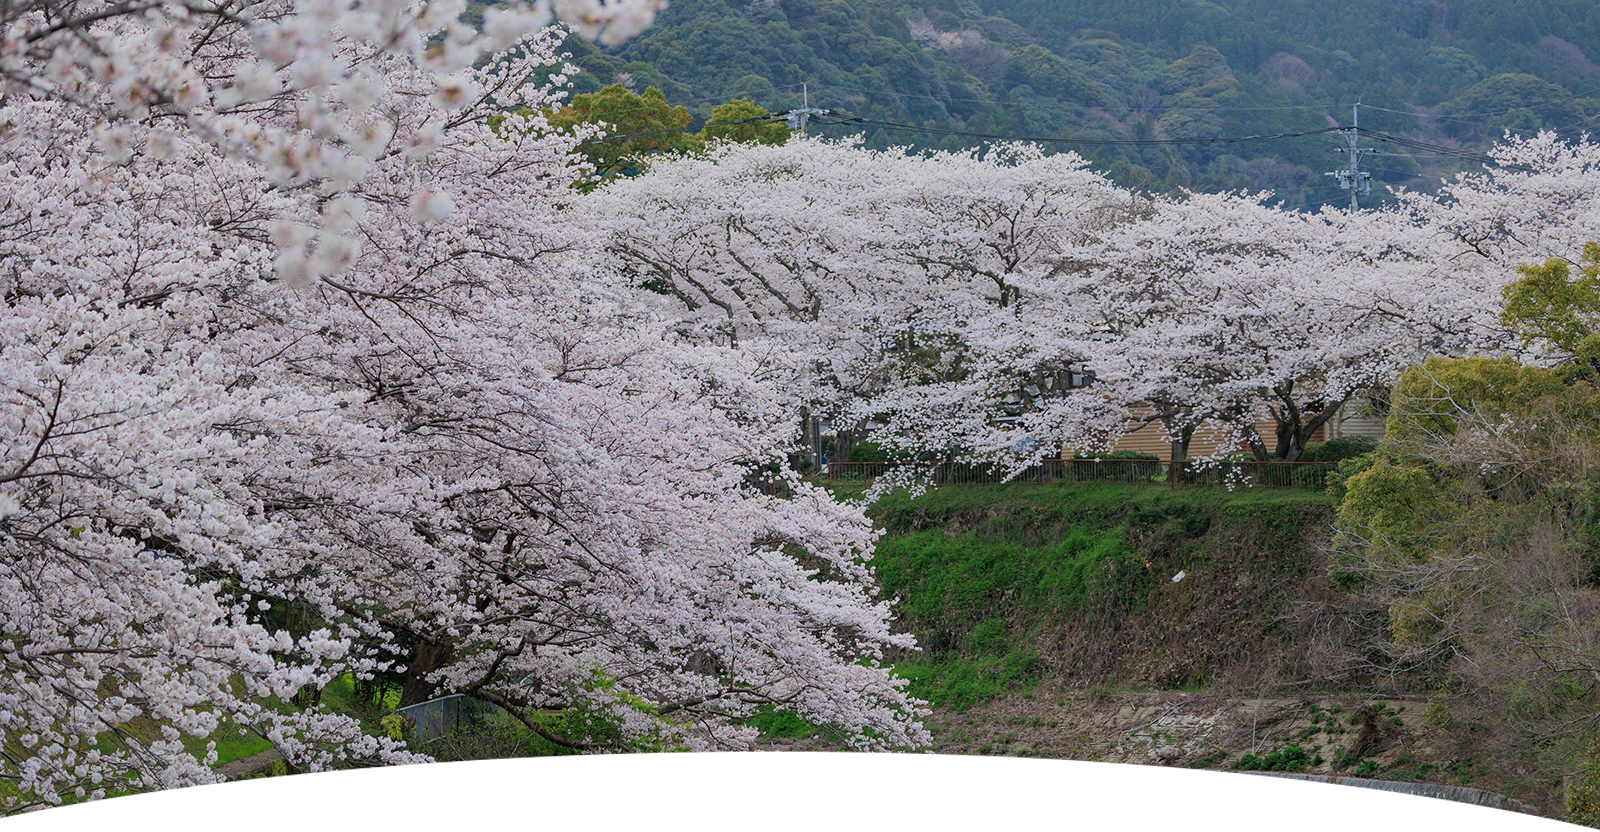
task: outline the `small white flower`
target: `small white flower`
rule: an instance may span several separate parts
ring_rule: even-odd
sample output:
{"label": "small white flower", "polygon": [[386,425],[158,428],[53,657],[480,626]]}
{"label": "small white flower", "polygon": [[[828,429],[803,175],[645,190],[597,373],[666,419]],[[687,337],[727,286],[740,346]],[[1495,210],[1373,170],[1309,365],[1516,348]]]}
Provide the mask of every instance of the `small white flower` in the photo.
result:
{"label": "small white flower", "polygon": [[378,15],[370,11],[358,11],[346,15],[341,22],[342,28],[347,37],[358,42],[375,42],[380,39],[382,30]]}
{"label": "small white flower", "polygon": [[318,264],[308,257],[304,247],[283,251],[274,262],[274,269],[279,278],[289,287],[296,290],[307,288],[316,283],[319,277]]}
{"label": "small white flower", "polygon": [[259,101],[280,93],[282,87],[277,71],[265,65],[252,63],[239,68],[235,73],[235,85],[243,101]]}
{"label": "small white flower", "polygon": [[453,212],[455,207],[453,201],[447,192],[439,190],[422,190],[412,196],[410,203],[411,212],[413,219],[420,223],[427,223],[436,222],[443,219]]}
{"label": "small white flower", "polygon": [[409,158],[420,158],[429,155],[443,138],[441,127],[436,123],[430,123],[420,128],[413,134],[410,145],[404,154]]}
{"label": "small white flower", "polygon": [[498,52],[506,49],[513,45],[525,35],[543,28],[550,20],[549,6],[541,4],[535,12],[523,7],[508,9],[489,8],[484,11],[482,32],[491,51]]}
{"label": "small white flower", "polygon": [[451,110],[458,109],[471,103],[477,97],[479,89],[476,83],[461,75],[451,75],[438,80],[438,84],[434,97],[435,102],[443,109]]}
{"label": "small white flower", "polygon": [[383,80],[369,70],[361,70],[340,82],[337,89],[340,100],[353,112],[364,113],[372,109],[382,98],[385,88]]}
{"label": "small white flower", "polygon": [[132,133],[127,127],[105,127],[98,131],[96,137],[103,151],[113,164],[125,164],[131,158],[132,148]]}
{"label": "small white flower", "polygon": [[146,144],[146,154],[152,158],[159,160],[166,160],[174,158],[178,152],[178,144],[176,135],[166,130],[151,130],[147,137]]}
{"label": "small white flower", "polygon": [[358,197],[346,194],[330,199],[325,205],[322,212],[323,219],[322,226],[325,231],[342,234],[355,226],[366,211],[366,203]]}
{"label": "small white flower", "polygon": [[350,149],[358,155],[370,159],[375,158],[383,152],[393,135],[393,127],[383,120],[372,119],[346,128],[343,136]]}
{"label": "small white flower", "polygon": [[300,87],[308,89],[319,87],[330,82],[340,74],[339,67],[327,56],[315,55],[303,58],[295,62],[291,68],[292,77]]}

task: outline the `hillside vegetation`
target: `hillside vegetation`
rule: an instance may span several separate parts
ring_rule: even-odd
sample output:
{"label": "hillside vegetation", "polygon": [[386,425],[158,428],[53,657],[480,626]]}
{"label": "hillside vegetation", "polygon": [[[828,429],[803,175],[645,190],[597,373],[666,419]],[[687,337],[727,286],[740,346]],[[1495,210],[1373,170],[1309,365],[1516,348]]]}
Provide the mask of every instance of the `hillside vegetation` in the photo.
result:
{"label": "hillside vegetation", "polygon": [[1101,684],[1254,690],[1307,671],[1291,620],[1296,603],[1325,596],[1328,580],[1317,559],[1332,512],[1321,492],[1099,485],[1013,485],[945,489],[914,499],[894,495],[877,503],[872,512],[887,531],[874,559],[885,596],[897,598],[900,625],[916,633],[921,652],[901,657],[896,672],[913,679],[913,691],[942,707],[960,711],[999,693],[1023,691],[1044,678],[1079,687]]}
{"label": "hillside vegetation", "polygon": [[[1108,4],[1075,0],[700,0],[675,4],[640,38],[608,51],[570,40],[575,62],[586,71],[573,79],[576,93],[619,82],[641,91],[653,85],[704,122],[716,104],[744,97],[773,111],[802,106],[802,84],[809,85],[809,103],[853,116],[919,128],[1014,136],[1116,140],[1195,139],[1305,131],[1351,122],[1352,104],[1362,103],[1361,125],[1449,146],[1484,150],[1508,130],[1526,135],[1541,129],[1579,133],[1600,113],[1600,8],[1584,0],[1359,2],[1333,5],[1306,2],[1141,0]],[[1314,205],[1341,195],[1324,173],[1341,164],[1329,136],[1317,135],[1269,141],[1201,145],[1073,146],[1122,184],[1144,188],[1274,189],[1285,202]],[[1424,187],[1467,163],[1388,145],[1367,162],[1379,182]],[[978,138],[871,125],[816,129],[840,136],[864,131],[869,145],[956,148],[977,144]]]}

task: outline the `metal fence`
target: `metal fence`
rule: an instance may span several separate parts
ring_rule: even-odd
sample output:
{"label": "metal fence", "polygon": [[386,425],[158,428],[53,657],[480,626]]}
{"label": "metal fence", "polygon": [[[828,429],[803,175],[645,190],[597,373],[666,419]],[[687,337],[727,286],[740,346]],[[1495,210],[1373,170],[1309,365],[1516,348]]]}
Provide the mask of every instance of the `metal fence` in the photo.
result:
{"label": "metal fence", "polygon": [[408,720],[407,739],[413,745],[427,743],[455,732],[467,726],[473,719],[481,717],[490,707],[479,701],[462,694],[452,694],[401,708],[396,711]]}
{"label": "metal fence", "polygon": [[1260,487],[1323,489],[1327,487],[1329,476],[1337,467],[1337,462],[1226,461],[1210,464],[1188,463],[1181,468],[1177,485],[1233,486],[1244,485]]}
{"label": "metal fence", "polygon": [[1172,486],[1213,486],[1298,488],[1325,489],[1328,475],[1338,463],[1326,462],[1190,461],[1180,465],[1176,477],[1168,475],[1172,463],[1151,459],[1093,458],[1045,460],[1014,473],[1005,467],[984,463],[949,462],[933,463],[865,462],[828,463],[822,471],[812,477],[812,481],[834,484],[868,483],[903,469],[936,485],[957,484],[1033,483],[1070,482],[1128,484],[1164,484]]}

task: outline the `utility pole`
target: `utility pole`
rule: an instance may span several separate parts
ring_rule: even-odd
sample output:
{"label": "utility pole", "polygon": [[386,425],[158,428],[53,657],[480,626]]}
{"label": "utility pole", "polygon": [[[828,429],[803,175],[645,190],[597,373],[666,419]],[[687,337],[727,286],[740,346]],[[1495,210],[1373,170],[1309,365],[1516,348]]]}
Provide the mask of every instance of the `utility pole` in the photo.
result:
{"label": "utility pole", "polygon": [[1349,154],[1349,169],[1330,172],[1326,174],[1337,178],[1341,189],[1350,191],[1350,207],[1352,211],[1359,210],[1358,195],[1366,196],[1371,194],[1371,174],[1360,170],[1360,156],[1372,149],[1358,147],[1359,135],[1359,101],[1353,107],[1353,126],[1348,129],[1333,131],[1347,141],[1345,147],[1335,149]]}
{"label": "utility pole", "polygon": [[819,115],[826,114],[826,110],[811,108],[809,105],[808,84],[803,83],[803,108],[796,110],[790,110],[785,114],[788,121],[789,128],[800,133],[804,138],[808,116],[814,114]]}

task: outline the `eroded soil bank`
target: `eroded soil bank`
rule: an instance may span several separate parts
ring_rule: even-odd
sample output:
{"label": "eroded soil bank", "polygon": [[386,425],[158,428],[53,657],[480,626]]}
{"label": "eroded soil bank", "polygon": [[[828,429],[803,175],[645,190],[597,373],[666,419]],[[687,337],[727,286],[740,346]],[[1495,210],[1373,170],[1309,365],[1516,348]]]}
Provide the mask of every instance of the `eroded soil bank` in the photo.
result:
{"label": "eroded soil bank", "polygon": [[[1367,646],[1382,635],[1384,615],[1333,585],[1329,575],[1332,509],[1326,495],[1309,491],[1062,485],[945,488],[915,499],[888,497],[871,510],[886,532],[875,563],[886,595],[897,599],[900,627],[917,634],[923,651],[892,657],[915,691],[935,705],[929,723],[938,753],[1044,757],[1241,771],[1274,771],[1468,786],[1508,795],[1551,817],[1563,815],[1561,785],[1522,779],[1486,760],[1430,690],[1407,689],[1402,676],[1385,673]],[[775,747],[817,747],[825,738],[778,740]]]}

